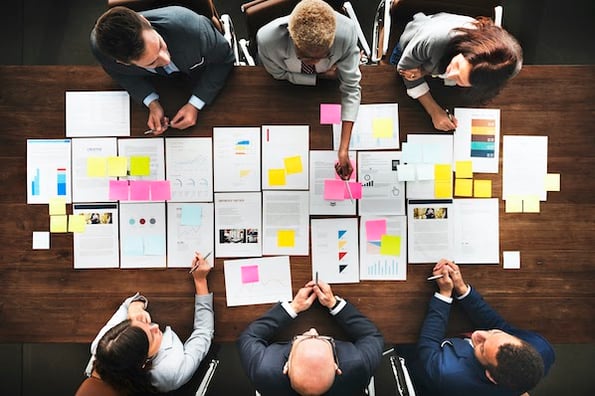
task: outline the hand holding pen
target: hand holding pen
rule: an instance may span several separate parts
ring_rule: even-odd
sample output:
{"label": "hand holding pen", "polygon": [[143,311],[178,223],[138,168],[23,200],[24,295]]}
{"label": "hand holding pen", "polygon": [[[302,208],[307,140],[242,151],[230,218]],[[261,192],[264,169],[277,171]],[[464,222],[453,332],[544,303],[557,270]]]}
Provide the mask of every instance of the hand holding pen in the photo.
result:
{"label": "hand holding pen", "polygon": [[211,254],[211,252],[207,253],[206,256],[202,257],[202,256],[199,252],[195,252],[195,254],[192,262],[192,266],[189,272],[191,274],[198,270],[201,270],[201,272],[205,272],[205,276],[210,270],[213,266],[209,264],[206,260]]}
{"label": "hand holding pen", "polygon": [[445,110],[446,116],[448,117],[448,121],[450,122],[449,130],[454,130],[456,129],[458,124],[457,120],[454,116],[449,110],[448,108],[446,109]]}

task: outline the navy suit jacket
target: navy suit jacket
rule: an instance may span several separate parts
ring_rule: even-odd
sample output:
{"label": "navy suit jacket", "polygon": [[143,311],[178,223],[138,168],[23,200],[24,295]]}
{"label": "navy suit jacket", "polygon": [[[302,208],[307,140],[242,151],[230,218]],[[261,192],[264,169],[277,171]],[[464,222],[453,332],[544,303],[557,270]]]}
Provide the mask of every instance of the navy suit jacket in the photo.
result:
{"label": "navy suit jacket", "polygon": [[[283,372],[283,367],[287,360],[290,352],[291,343],[270,343],[276,334],[293,320],[281,304],[277,304],[260,318],[253,322],[248,327],[239,337],[238,344],[241,362],[245,371],[258,391],[264,396],[273,396],[298,395],[290,386],[289,378]],[[347,303],[341,311],[334,316],[337,322],[347,333],[351,341],[335,341],[338,360],[343,375],[337,375],[333,385],[326,395],[339,395],[344,396],[361,393],[368,383],[381,359],[384,342],[381,334],[374,324],[357,310],[353,305]]]}
{"label": "navy suit jacket", "polygon": [[[228,75],[234,65],[234,55],[228,43],[220,32],[216,30],[209,19],[183,7],[171,6],[140,12],[150,22],[152,27],[162,36],[168,48],[172,61],[183,74],[187,75],[192,83],[192,93],[207,104],[211,103],[223,86]],[[150,80],[155,74],[143,68],[132,65],[126,65],[118,62],[100,52],[96,45],[95,38],[95,31],[93,30],[90,37],[91,48],[94,55],[108,74],[118,82],[136,101],[140,102],[151,93],[157,92]]]}
{"label": "navy suit jacket", "polygon": [[[418,346],[418,358],[413,370],[415,381],[434,394],[460,396],[469,395],[480,396],[508,396],[519,395],[519,392],[512,391],[491,382],[485,375],[485,369],[475,357],[473,348],[467,340],[460,338],[445,338],[446,331],[451,305],[433,296],[423,325]],[[462,306],[474,324],[478,329],[500,329],[531,344],[543,358],[546,374],[555,360],[553,348],[542,336],[534,332],[517,329],[509,324],[492,308],[485,302],[479,293],[472,288],[470,294],[458,301]]]}

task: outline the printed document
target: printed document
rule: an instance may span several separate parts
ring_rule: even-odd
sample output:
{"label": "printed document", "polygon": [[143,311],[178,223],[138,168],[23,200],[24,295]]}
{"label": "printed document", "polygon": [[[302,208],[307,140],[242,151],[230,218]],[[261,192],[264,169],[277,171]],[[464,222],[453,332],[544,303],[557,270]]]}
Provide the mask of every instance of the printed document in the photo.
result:
{"label": "printed document", "polygon": [[309,126],[305,125],[288,126],[286,125],[263,125],[262,130],[262,189],[303,190],[308,190],[309,161],[308,159],[309,145]]}
{"label": "printed document", "polygon": [[[398,103],[385,103],[383,104],[364,104],[360,105],[357,118],[353,126],[349,149],[354,150],[395,149],[399,149],[399,136]],[[341,124],[333,124],[333,132],[334,150],[338,150],[340,145],[341,131]]]}
{"label": "printed document", "polygon": [[83,92],[74,91],[70,92],[66,92],[65,102],[66,114],[66,137],[105,137],[130,136],[130,101],[129,94],[125,91],[91,91]]}
{"label": "printed document", "polygon": [[120,202],[120,232],[121,268],[166,268],[166,222],[165,203],[136,203]]}
{"label": "printed document", "polygon": [[[356,215],[356,201],[348,199],[334,201],[324,199],[324,188],[325,180],[332,179],[338,179],[334,166],[337,161],[337,151],[318,150],[310,152],[310,215]],[[350,180],[355,180],[356,176],[357,157],[355,152],[349,152],[349,156],[354,170]]]}
{"label": "printed document", "polygon": [[500,109],[468,108],[455,108],[454,114],[458,121],[458,125],[454,135],[454,157],[455,161],[462,161],[471,160],[473,164],[473,172],[480,173],[498,173],[499,159],[500,133]]}
{"label": "printed document", "polygon": [[358,201],[359,215],[405,215],[405,183],[398,180],[397,175],[397,167],[401,162],[401,152],[393,151],[383,151],[373,152],[363,151],[358,153],[358,178],[362,185],[362,198]]}
{"label": "printed document", "polygon": [[210,251],[211,254],[208,259],[208,263],[214,263],[214,222],[213,203],[203,203],[189,202],[185,203],[175,202],[167,202],[167,267],[174,268],[182,267],[187,268],[191,267],[192,262],[195,252],[200,252],[205,257]]}
{"label": "printed document", "polygon": [[140,138],[118,139],[118,156],[128,158],[128,171],[130,174],[130,157],[149,157],[150,165],[149,169],[151,173],[147,176],[128,176],[128,180],[165,180],[164,142],[163,138]]}
{"label": "printed document", "polygon": [[359,282],[359,263],[358,234],[358,223],[357,218],[337,218],[333,219],[311,219],[312,270],[312,279],[315,279],[317,271],[320,279],[330,284],[339,283],[355,283]]}
{"label": "printed document", "polygon": [[182,138],[165,138],[166,179],[170,181],[171,193],[171,202],[212,202],[213,198],[213,169],[212,138],[190,137]]}
{"label": "printed document", "polygon": [[447,258],[454,257],[454,233],[453,204],[451,199],[443,200],[408,200],[408,261],[411,263],[435,263],[442,258]]}
{"label": "printed document", "polygon": [[213,131],[214,159],[214,189],[218,192],[251,191],[260,191],[261,187],[261,132],[259,127],[215,127]]}
{"label": "printed document", "polygon": [[456,263],[463,264],[499,264],[499,205],[497,197],[492,199],[454,199],[454,254],[453,259]]}
{"label": "printed document", "polygon": [[73,202],[105,202],[109,201],[109,178],[107,175],[107,158],[117,156],[117,145],[116,138],[74,138],[72,141],[72,167],[73,189]]}
{"label": "printed document", "polygon": [[71,203],[71,139],[27,139],[27,204],[48,204],[50,199],[58,197],[66,199],[66,203]]}
{"label": "printed document", "polygon": [[301,255],[305,256],[309,255],[309,195],[308,191],[263,191],[263,255]]}
{"label": "printed document", "polygon": [[362,216],[360,220],[360,280],[406,280],[407,270],[407,217],[403,215],[401,216],[384,216],[380,217],[366,216]]}
{"label": "printed document", "polygon": [[73,242],[74,268],[79,269],[102,268],[119,268],[118,203],[89,203],[87,204],[73,204],[73,214],[78,215],[83,215],[85,219],[85,231],[82,233],[73,233]]}
{"label": "printed document", "polygon": [[258,257],[262,255],[262,234],[261,223],[262,219],[261,192],[247,192],[245,193],[215,193],[214,201],[215,205],[215,253],[216,257]]}
{"label": "printed document", "polygon": [[547,198],[545,183],[547,171],[547,154],[548,136],[512,136],[508,135],[503,137],[503,176],[502,197],[505,201],[511,196],[523,197],[530,196],[538,196],[540,201],[545,201]]}
{"label": "printed document", "polygon": [[[434,199],[436,195],[434,171],[436,164],[454,164],[453,159],[453,136],[448,134],[407,134],[407,143],[403,143],[402,156],[402,162],[414,166],[416,175],[416,180],[407,181],[407,190],[406,195],[408,199]],[[450,184],[452,187],[452,173],[450,176]]]}

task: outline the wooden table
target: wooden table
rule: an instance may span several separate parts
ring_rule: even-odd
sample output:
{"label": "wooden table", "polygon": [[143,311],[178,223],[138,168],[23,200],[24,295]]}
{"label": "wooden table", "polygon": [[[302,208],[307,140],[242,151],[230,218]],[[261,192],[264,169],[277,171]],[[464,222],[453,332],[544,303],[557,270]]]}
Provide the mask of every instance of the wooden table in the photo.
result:
{"label": "wooden table", "polygon": [[[32,231],[50,229],[46,205],[26,205],[26,138],[63,138],[65,134],[65,91],[119,89],[98,66],[0,66],[0,157],[2,186],[0,193],[1,222],[0,227],[0,342],[90,342],[124,297],[140,290],[149,297],[152,317],[161,324],[171,324],[182,338],[191,331],[193,287],[186,270],[73,270],[72,234],[52,234],[50,250],[35,251],[31,249]],[[554,343],[593,343],[595,316],[595,127],[595,66],[527,66],[489,107],[501,109],[501,132],[508,135],[548,135],[548,172],[561,173],[561,192],[550,193],[539,214],[506,214],[500,200],[500,250],[521,250],[521,271],[507,271],[496,265],[469,265],[463,267],[463,274],[505,318],[518,327],[537,330]],[[263,124],[310,124],[312,149],[330,149],[332,145],[331,128],[319,124],[318,104],[322,102],[340,102],[336,82],[326,82],[318,87],[300,87],[272,80],[262,68],[239,67],[234,70],[226,86],[214,104],[200,112],[197,126],[186,132],[168,132],[169,136],[211,136],[213,126],[259,126]],[[333,290],[353,303],[379,326],[387,342],[406,343],[416,340],[434,285],[425,281],[432,265],[409,265],[408,280],[395,282],[373,281],[333,286]],[[404,142],[407,133],[433,131],[432,125],[419,104],[407,97],[392,68],[385,66],[363,66],[362,103],[398,102],[401,138]],[[215,297],[216,341],[233,341],[247,324],[271,306],[265,305],[226,308],[222,260],[218,260],[208,280]],[[287,335],[314,326],[323,333],[336,334],[325,310],[314,306],[286,331]],[[294,292],[310,278],[310,257],[291,257]],[[146,108],[134,103],[131,116],[132,136],[140,136],[146,128]],[[182,88],[166,90],[163,98],[167,113],[171,116],[186,97]],[[472,329],[465,316],[455,308],[451,320],[451,332]],[[434,92],[440,103],[452,107],[460,105],[448,91],[435,87]],[[501,196],[501,174],[481,176],[493,179],[493,195]]]}

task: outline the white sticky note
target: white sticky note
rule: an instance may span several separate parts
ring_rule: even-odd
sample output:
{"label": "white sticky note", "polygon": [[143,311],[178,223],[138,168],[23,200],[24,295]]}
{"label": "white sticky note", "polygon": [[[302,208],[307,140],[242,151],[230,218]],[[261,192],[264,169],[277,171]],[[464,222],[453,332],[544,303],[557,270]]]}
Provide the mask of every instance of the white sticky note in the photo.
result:
{"label": "white sticky note", "polygon": [[33,231],[32,244],[32,249],[37,250],[42,250],[42,249],[46,250],[50,248],[50,233],[46,231]]}
{"label": "white sticky note", "polygon": [[520,269],[520,251],[503,251],[503,269]]}

